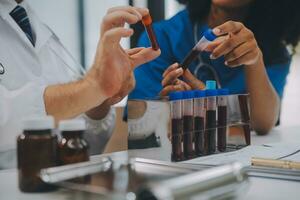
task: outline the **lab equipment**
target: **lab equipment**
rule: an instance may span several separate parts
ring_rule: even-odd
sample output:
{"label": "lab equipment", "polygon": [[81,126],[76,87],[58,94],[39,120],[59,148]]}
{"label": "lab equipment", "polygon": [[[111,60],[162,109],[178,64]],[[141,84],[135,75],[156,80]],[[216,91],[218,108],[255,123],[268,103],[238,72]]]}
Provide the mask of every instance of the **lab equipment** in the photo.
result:
{"label": "lab equipment", "polygon": [[205,95],[206,97],[205,91],[201,90],[198,90],[194,91],[194,98],[195,96],[194,103],[194,131],[195,139],[194,141],[195,153],[198,157],[199,156],[204,154],[204,140],[205,120],[206,111],[205,104]]}
{"label": "lab equipment", "polygon": [[245,169],[238,163],[230,164],[209,169],[203,171],[192,173],[178,177],[156,183],[149,184],[145,189],[141,190],[136,199],[143,200],[149,199],[154,200],[172,200],[203,199],[207,200],[212,199],[232,199],[246,189],[248,185],[248,177],[245,172]]}
{"label": "lab equipment", "polygon": [[207,99],[206,110],[206,130],[204,135],[205,147],[206,153],[209,154],[215,153],[216,149],[216,138],[217,116],[217,112],[216,114],[217,108],[217,97],[216,82],[214,81],[207,81],[206,84],[206,95]]}
{"label": "lab equipment", "polygon": [[83,137],[84,132],[86,129],[86,125],[84,120],[76,119],[72,120],[65,120],[60,122],[59,125],[59,129],[61,133],[62,137],[62,138],[59,144],[59,162],[61,165],[74,164],[72,163],[84,162],[89,160],[89,155],[88,151],[89,147],[88,143]]}
{"label": "lab equipment", "polygon": [[17,155],[18,163],[19,183],[19,187],[21,191],[26,192],[41,192],[53,190],[57,187],[47,184],[42,181],[38,175],[39,175],[40,170],[44,168],[53,167],[57,165],[57,136],[51,133],[54,128],[54,119],[49,116],[48,117],[30,118],[23,122],[24,128],[23,127],[24,132],[18,137],[17,142]]}
{"label": "lab equipment", "polygon": [[276,168],[291,169],[295,169],[300,170],[300,162],[291,161],[287,160],[280,160],[272,159],[262,158],[252,157],[251,160],[251,164],[254,166],[269,167]]}
{"label": "lab equipment", "polygon": [[222,152],[226,151],[227,137],[227,97],[229,94],[229,90],[227,89],[219,89],[218,91],[218,95],[217,102],[218,106],[217,111],[218,109],[217,117],[218,115],[217,126],[217,143],[218,151]]}
{"label": "lab equipment", "polygon": [[151,43],[153,49],[155,50],[159,50],[160,48],[157,41],[154,30],[153,31],[152,23],[152,19],[150,14],[147,15],[142,18],[142,22],[145,28],[148,35],[148,37]]}
{"label": "lab equipment", "polygon": [[172,156],[172,161],[179,161],[183,160],[182,141],[183,128],[182,109],[182,100],[183,96],[182,92],[172,92],[174,93],[170,93],[169,97],[171,106],[171,133],[172,149],[172,153],[171,158]]}
{"label": "lab equipment", "polygon": [[217,37],[213,32],[211,29],[209,29],[205,31],[202,38],[199,41],[193,48],[185,58],[183,62],[180,65],[185,71],[193,61],[197,58],[201,51],[204,51],[209,44],[217,38]]}
{"label": "lab equipment", "polygon": [[183,150],[185,159],[190,159],[194,157],[195,156],[194,147],[194,129],[193,102],[194,95],[193,91],[184,91],[183,94]]}

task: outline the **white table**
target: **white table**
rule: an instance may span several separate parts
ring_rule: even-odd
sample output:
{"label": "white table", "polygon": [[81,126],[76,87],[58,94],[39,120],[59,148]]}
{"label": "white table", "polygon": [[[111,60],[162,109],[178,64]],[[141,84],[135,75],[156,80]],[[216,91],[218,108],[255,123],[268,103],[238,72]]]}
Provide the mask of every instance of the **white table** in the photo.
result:
{"label": "white table", "polygon": [[[82,199],[86,200],[99,199],[97,196],[84,193],[71,191],[63,189],[51,193],[33,194],[29,194],[21,193],[18,188],[17,175],[17,170],[4,170],[0,172],[0,200],[70,200],[68,199],[77,200]],[[262,199],[265,200],[280,200],[285,199],[287,200],[300,199],[300,183],[287,181],[258,178],[250,178],[250,188],[241,199],[246,200]],[[300,127],[277,127],[267,136],[259,136],[253,135],[252,140],[252,144],[259,144],[283,142],[300,142]],[[113,156],[132,157],[137,157],[160,160],[168,160],[170,156],[165,154],[159,147],[154,149],[142,150],[127,151],[109,154]]]}

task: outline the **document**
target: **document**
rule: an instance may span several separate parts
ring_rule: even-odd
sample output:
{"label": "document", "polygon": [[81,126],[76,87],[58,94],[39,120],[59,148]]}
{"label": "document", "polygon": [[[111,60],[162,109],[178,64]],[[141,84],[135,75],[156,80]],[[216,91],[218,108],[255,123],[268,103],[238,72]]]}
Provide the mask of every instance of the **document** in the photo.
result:
{"label": "document", "polygon": [[235,162],[239,162],[246,166],[251,166],[251,158],[254,157],[274,159],[283,159],[288,160],[295,159],[292,161],[300,161],[300,143],[272,143],[274,144],[254,145],[248,146],[242,149],[235,151],[226,153],[222,153],[208,156],[201,157],[183,162],[184,163],[196,164],[219,165]]}

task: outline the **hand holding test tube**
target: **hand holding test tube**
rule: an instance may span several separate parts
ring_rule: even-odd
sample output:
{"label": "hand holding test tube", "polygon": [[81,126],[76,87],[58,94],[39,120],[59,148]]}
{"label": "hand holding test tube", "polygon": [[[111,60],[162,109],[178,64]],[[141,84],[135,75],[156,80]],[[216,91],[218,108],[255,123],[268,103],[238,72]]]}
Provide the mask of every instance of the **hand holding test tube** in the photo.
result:
{"label": "hand holding test tube", "polygon": [[190,52],[185,58],[183,62],[179,65],[185,70],[186,70],[192,62],[196,59],[200,52],[205,50],[208,45],[218,37],[213,33],[214,32],[210,29],[208,29],[208,30],[204,32],[203,36]]}

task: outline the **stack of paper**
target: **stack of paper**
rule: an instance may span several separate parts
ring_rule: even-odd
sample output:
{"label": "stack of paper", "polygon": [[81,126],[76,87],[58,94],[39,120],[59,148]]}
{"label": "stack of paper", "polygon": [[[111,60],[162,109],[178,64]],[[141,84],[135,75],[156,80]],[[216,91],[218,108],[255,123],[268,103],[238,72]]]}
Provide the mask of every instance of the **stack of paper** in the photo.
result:
{"label": "stack of paper", "polygon": [[183,162],[186,163],[197,164],[218,165],[225,164],[235,162],[239,162],[246,166],[251,165],[251,158],[256,157],[274,159],[278,159],[282,158],[286,160],[300,161],[300,144],[292,143],[286,144],[288,143],[277,143],[275,144],[266,144],[258,146],[254,145],[249,146],[239,150],[233,152],[223,153],[207,156],[201,157]]}

